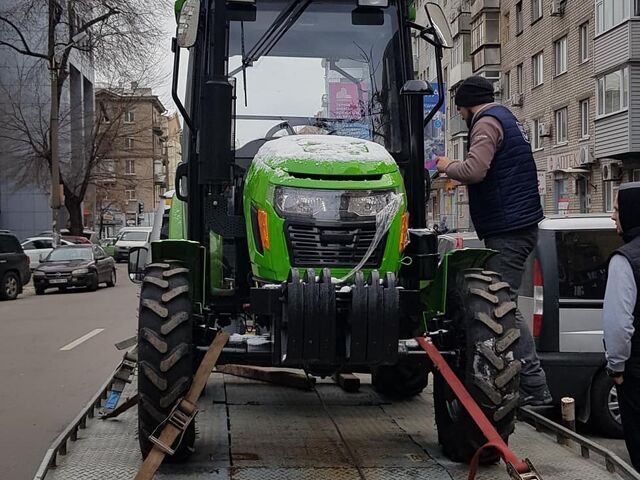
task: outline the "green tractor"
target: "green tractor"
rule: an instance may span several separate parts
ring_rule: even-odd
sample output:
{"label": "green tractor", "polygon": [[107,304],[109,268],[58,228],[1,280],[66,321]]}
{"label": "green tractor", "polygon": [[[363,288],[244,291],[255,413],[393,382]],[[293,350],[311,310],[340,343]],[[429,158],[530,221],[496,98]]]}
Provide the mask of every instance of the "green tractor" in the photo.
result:
{"label": "green tractor", "polygon": [[[430,184],[424,168],[424,128],[444,101],[441,56],[451,40],[446,19],[437,4],[426,4],[427,25],[417,25],[414,4],[406,0],[184,0],[176,2],[178,25],[174,48],[173,96],[184,118],[183,159],[176,172],[176,194],[171,205],[167,238],[152,242],[148,262],[140,252],[131,252],[130,271],[141,280],[138,341],[139,437],[143,456],[154,446],[150,438],[188,389],[203,353],[221,328],[232,335],[218,363],[300,368],[312,375],[327,376],[342,372],[370,372],[375,390],[395,398],[417,395],[426,387],[431,364],[415,337],[429,336],[505,441],[513,431],[517,404],[520,363],[513,354],[519,337],[509,287],[498,275],[483,268],[492,251],[460,250],[438,257],[437,235],[426,227],[426,205]],[[435,413],[440,442],[446,454],[455,461],[468,461],[485,440],[440,374],[434,371]],[[435,50],[438,79],[437,91],[425,81],[413,79],[412,39],[429,43]],[[185,460],[194,447],[195,425],[190,423],[171,460]],[[189,51],[184,103],[177,94],[181,48]],[[423,97],[438,94],[440,99],[425,117]],[[485,455],[485,462],[498,457]]]}

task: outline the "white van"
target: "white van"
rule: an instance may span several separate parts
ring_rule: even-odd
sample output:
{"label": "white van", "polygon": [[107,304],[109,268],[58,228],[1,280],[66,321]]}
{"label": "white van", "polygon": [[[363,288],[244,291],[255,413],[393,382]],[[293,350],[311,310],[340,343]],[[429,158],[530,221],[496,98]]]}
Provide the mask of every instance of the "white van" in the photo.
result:
{"label": "white van", "polygon": [[129,249],[133,247],[143,247],[148,243],[152,232],[152,227],[125,227],[119,231],[114,247],[114,258],[116,262],[127,261],[129,254]]}

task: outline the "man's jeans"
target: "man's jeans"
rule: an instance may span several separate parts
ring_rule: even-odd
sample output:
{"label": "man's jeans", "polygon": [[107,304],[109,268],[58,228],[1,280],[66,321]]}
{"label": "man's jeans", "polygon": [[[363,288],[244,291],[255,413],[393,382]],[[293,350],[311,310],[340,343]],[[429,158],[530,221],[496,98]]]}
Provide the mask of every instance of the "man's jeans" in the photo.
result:
{"label": "man's jeans", "polygon": [[[487,268],[501,274],[503,279],[511,285],[511,294],[513,301],[517,302],[517,293],[520,287],[525,263],[537,243],[538,229],[537,226],[531,228],[499,235],[495,237],[485,238],[486,247],[500,252],[487,261]],[[519,310],[516,310],[516,325],[520,331],[520,338],[516,352],[522,363],[522,368],[520,378],[520,388],[526,393],[540,398],[546,388],[546,375],[540,364],[532,335]]]}

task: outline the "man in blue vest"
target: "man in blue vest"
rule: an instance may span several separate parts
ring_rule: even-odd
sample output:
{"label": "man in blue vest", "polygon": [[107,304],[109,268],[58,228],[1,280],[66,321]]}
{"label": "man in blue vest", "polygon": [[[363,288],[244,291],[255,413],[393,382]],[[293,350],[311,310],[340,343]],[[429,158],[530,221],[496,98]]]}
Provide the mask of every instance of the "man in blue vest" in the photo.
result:
{"label": "man in blue vest", "polygon": [[612,217],[616,224],[618,234],[623,236],[625,244],[614,252],[609,261],[607,282],[603,310],[603,324],[607,363],[606,371],[617,386],[620,411],[626,445],[634,468],[640,472],[640,296],[638,292],[640,285],[640,216],[637,211],[640,206],[640,182],[620,185]]}
{"label": "man in blue vest", "polygon": [[[538,233],[537,224],[544,218],[538,190],[537,171],[530,144],[523,127],[508,109],[494,102],[493,84],[483,77],[474,76],[466,79],[457,90],[455,97],[456,107],[468,126],[469,150],[465,161],[455,161],[442,156],[438,160],[438,171],[457,181],[467,185],[471,218],[479,238],[484,240],[486,246],[500,252],[489,260],[487,267],[499,273],[512,287],[512,298],[516,301],[526,261],[536,245]],[[552,400],[546,381],[545,373],[540,364],[532,335],[518,310],[516,316],[520,334],[518,351],[522,365],[520,379],[521,403],[538,406],[551,404]]]}

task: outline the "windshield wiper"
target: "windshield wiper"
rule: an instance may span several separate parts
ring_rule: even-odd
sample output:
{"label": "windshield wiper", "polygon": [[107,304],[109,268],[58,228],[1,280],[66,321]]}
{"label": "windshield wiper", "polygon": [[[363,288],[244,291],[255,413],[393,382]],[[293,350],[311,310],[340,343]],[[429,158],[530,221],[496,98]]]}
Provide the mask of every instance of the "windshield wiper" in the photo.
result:
{"label": "windshield wiper", "polygon": [[242,65],[230,72],[229,76],[234,76],[239,72],[247,67],[252,66],[254,62],[263,56],[268,55],[278,42],[284,35],[295,23],[312,1],[310,0],[293,0],[278,16],[250,51],[245,55],[243,51]]}

